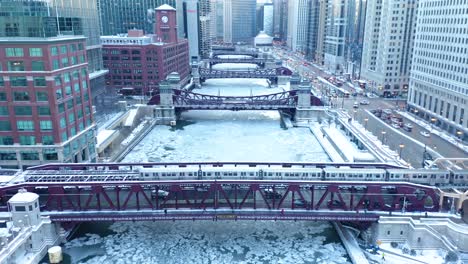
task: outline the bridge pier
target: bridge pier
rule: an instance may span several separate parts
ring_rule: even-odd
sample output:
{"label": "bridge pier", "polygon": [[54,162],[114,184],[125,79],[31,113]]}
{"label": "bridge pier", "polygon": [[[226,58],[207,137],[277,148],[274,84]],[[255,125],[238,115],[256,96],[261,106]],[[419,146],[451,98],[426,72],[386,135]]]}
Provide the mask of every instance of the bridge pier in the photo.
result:
{"label": "bridge pier", "polygon": [[174,104],[173,99],[173,89],[180,89],[180,78],[179,74],[174,72],[168,75],[165,81],[160,82],[159,86],[160,88],[160,105],[156,105],[154,109],[154,116],[156,119],[158,124],[164,124],[169,125],[176,121],[176,116]]}
{"label": "bridge pier", "polygon": [[[199,64],[197,62],[193,62],[191,66],[192,70],[192,76],[193,82],[196,88],[200,88],[201,86],[201,82],[199,70]],[[210,70],[211,68],[211,63],[210,65]]]}

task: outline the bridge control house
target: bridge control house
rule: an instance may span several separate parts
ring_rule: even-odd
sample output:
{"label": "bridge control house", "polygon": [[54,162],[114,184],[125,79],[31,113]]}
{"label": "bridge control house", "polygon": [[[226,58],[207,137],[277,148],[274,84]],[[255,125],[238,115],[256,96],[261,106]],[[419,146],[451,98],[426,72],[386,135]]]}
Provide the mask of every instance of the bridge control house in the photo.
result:
{"label": "bridge control house", "polygon": [[153,89],[157,88],[160,81],[165,79],[168,74],[172,72],[178,72],[182,81],[185,82],[189,80],[189,49],[187,39],[177,39],[176,10],[168,5],[163,5],[155,9],[156,22],[154,31],[156,35],[145,35],[142,30],[129,30],[127,34],[120,34],[116,36],[102,36],[101,40],[103,47],[103,59],[105,68],[109,69],[109,73],[106,77],[106,86],[138,95],[147,94]]}

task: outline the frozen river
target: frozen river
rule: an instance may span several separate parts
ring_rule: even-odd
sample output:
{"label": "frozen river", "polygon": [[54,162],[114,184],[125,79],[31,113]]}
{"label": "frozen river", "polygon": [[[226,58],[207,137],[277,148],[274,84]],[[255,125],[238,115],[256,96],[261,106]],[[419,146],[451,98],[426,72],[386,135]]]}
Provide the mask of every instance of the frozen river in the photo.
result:
{"label": "frozen river", "polygon": [[[85,224],[77,231],[76,238],[68,243],[65,251],[71,258],[66,260],[74,263],[98,263],[102,264],[133,263],[348,263],[347,255],[330,223],[312,222],[275,222],[271,221],[243,222],[149,222],[102,224]],[[326,161],[330,160],[315,138],[307,128],[282,129],[279,114],[274,111],[193,111],[183,113],[176,127],[160,126],[154,128],[123,161]],[[227,95],[236,95],[265,94],[283,91],[286,87],[269,88],[265,80],[208,80],[201,89],[194,92]]]}

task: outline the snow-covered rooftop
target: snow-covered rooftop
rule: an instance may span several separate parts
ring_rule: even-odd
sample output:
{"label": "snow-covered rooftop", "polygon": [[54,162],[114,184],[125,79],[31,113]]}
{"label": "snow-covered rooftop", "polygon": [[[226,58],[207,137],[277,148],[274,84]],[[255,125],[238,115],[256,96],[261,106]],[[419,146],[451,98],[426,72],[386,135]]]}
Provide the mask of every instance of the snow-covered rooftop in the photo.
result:
{"label": "snow-covered rooftop", "polygon": [[25,192],[20,191],[12,197],[9,201],[9,202],[13,203],[17,203],[32,202],[39,198],[39,195],[38,195],[34,193],[23,191]]}
{"label": "snow-covered rooftop", "polygon": [[155,9],[156,10],[171,10],[175,11],[176,9],[171,6],[167,4],[164,4]]}

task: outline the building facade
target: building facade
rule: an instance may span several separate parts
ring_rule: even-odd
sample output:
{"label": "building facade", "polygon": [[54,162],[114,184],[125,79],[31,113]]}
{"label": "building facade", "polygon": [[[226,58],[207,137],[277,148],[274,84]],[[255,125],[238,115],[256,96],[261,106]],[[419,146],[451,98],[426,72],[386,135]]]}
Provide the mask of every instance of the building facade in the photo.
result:
{"label": "building facade", "polygon": [[100,22],[98,13],[96,0],[76,1],[60,1],[21,0],[17,1],[0,1],[0,9],[2,13],[0,17],[0,37],[54,37],[58,35],[84,35],[86,38],[86,51],[87,55],[89,80],[93,99],[94,98],[105,91],[104,76],[108,71],[103,67],[102,56],[102,48],[99,37]]}
{"label": "building facade", "polygon": [[224,35],[223,39],[225,43],[235,43],[240,42],[249,43],[253,44],[253,40],[256,35],[256,0],[224,0]]}
{"label": "building facade", "polygon": [[324,67],[333,74],[340,74],[344,72],[345,64],[345,49],[346,39],[347,15],[348,1],[338,0],[330,0],[326,2],[325,36],[324,43]]}
{"label": "building facade", "polygon": [[319,25],[320,5],[319,0],[311,0],[309,4],[308,30],[307,47],[305,53],[306,59],[314,61],[316,56],[317,50],[317,45],[319,37],[319,30],[318,32]]}
{"label": "building facade", "polygon": [[287,41],[287,45],[291,50],[305,54],[307,50],[309,33],[309,26],[310,4],[310,0],[290,0],[288,7],[288,20]]}
{"label": "building facade", "polygon": [[361,79],[367,80],[367,87],[371,89],[380,96],[389,97],[400,96],[405,97],[407,96],[412,57],[413,43],[414,35],[416,24],[417,0],[410,0],[403,3],[397,0],[389,1],[368,1],[367,6],[367,17],[365,23],[365,29],[361,69]]}
{"label": "building facade", "polygon": [[267,35],[272,36],[273,36],[273,4],[271,3],[266,3],[263,7],[263,29],[262,29]]}
{"label": "building facade", "polygon": [[123,34],[115,36],[105,36],[101,37],[103,45],[104,63],[109,70],[109,74],[106,77],[106,85],[113,89],[119,90],[125,88],[131,91],[135,94],[148,94],[153,90],[157,88],[160,81],[165,79],[167,75],[173,72],[178,72],[182,81],[186,81],[189,76],[189,49],[187,40],[178,38],[177,33],[175,9],[165,5],[156,9],[155,20],[163,22],[155,25],[155,29],[156,35],[144,35],[142,30],[130,30],[127,34]]}
{"label": "building facade", "polygon": [[318,7],[318,14],[319,12],[318,18],[317,39],[316,45],[315,58],[315,62],[320,65],[324,65],[325,55],[325,42],[326,30],[325,32],[326,25],[328,0],[319,0]]}
{"label": "building facade", "polygon": [[154,9],[159,6],[166,4],[173,6],[176,6],[176,0],[98,0],[98,7],[100,19],[105,23],[101,23],[101,35],[116,35],[121,33],[125,33],[129,30],[135,28],[144,30],[145,33],[152,34],[155,21],[154,20]]}
{"label": "building facade", "polygon": [[419,0],[418,15],[413,54],[413,58],[408,101],[408,105],[411,111],[458,137],[466,140],[468,132],[468,37],[468,3],[458,1],[442,2]]}
{"label": "building facade", "polygon": [[276,40],[285,41],[286,41],[287,37],[287,23],[288,17],[287,19],[288,9],[288,4],[287,0],[273,0],[273,35]]}
{"label": "building facade", "polygon": [[21,168],[51,162],[91,162],[96,160],[95,143],[95,126],[93,120],[91,94],[89,79],[86,46],[86,38],[82,36],[57,36],[59,37],[0,38],[0,166],[7,168]]}

